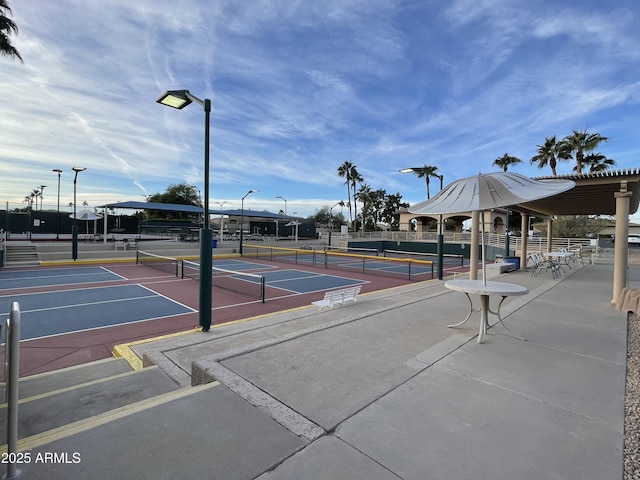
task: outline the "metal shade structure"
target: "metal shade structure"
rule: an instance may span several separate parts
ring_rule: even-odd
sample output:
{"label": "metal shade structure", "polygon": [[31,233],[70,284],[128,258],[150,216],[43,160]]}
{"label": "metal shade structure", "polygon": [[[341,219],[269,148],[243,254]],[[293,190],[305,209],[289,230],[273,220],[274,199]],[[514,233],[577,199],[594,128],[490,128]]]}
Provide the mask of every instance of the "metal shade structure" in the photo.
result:
{"label": "metal shade structure", "polygon": [[80,212],[77,216],[73,214],[70,214],[69,217],[73,219],[88,221],[101,219],[104,217],[103,216],[87,210],[87,211]]}
{"label": "metal shade structure", "polygon": [[552,196],[570,190],[575,186],[575,182],[571,180],[535,180],[519,174],[508,172],[495,172],[486,174],[479,173],[478,175],[458,180],[448,185],[432,198],[414,205],[407,210],[411,213],[432,215],[449,214],[477,211],[482,213],[481,224],[482,228],[481,249],[483,272],[483,282],[486,282],[484,224],[484,211],[495,208],[512,206]]}

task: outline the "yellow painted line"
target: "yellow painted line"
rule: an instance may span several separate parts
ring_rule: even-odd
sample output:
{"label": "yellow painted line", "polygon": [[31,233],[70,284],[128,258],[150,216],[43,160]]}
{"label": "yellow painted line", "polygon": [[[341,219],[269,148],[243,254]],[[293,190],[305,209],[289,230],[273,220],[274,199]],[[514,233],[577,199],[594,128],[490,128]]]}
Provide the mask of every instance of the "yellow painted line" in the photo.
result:
{"label": "yellow painted line", "polygon": [[143,360],[133,351],[131,347],[143,344],[177,337],[192,333],[198,328],[187,331],[174,333],[152,338],[140,340],[123,344],[115,345],[112,353],[114,357],[123,358],[129,363],[134,370],[139,370],[143,368]]}
{"label": "yellow painted line", "polygon": [[119,258],[109,259],[111,258],[78,260],[74,261],[72,260],[50,261],[40,261],[39,264],[41,266],[62,266],[85,265],[91,265],[109,263],[128,263],[135,262],[135,257],[129,257],[127,258]]}

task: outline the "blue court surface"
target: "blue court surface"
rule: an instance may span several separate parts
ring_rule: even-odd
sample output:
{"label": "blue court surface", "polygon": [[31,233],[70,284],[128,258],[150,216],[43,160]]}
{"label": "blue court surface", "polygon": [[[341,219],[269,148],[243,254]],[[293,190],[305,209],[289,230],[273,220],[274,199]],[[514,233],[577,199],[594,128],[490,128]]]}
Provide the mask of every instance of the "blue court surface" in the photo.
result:
{"label": "blue court surface", "polygon": [[368,282],[350,278],[331,275],[319,274],[306,271],[291,269],[279,270],[259,273],[265,277],[265,284],[268,286],[300,294],[345,287],[355,285],[363,284]]}
{"label": "blue court surface", "polygon": [[278,267],[242,260],[228,259],[219,259],[213,258],[213,267],[220,268],[240,272],[245,271],[273,269]]}
{"label": "blue court surface", "polygon": [[113,281],[122,280],[122,277],[102,267],[82,267],[80,268],[62,268],[27,270],[20,270],[4,272],[0,275],[0,290],[20,288],[28,288],[57,285],[66,285]]}
{"label": "blue court surface", "polygon": [[12,302],[19,302],[21,314],[21,339],[25,340],[141,321],[189,313],[196,311],[139,285],[124,285],[18,295],[0,296],[0,315],[8,316]]}

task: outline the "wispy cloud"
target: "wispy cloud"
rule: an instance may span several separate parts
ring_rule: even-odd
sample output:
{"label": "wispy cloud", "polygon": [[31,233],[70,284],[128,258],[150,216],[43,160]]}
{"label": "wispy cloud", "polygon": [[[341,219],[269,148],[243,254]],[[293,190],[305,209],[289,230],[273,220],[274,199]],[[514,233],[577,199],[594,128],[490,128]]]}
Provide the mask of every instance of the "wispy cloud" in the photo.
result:
{"label": "wispy cloud", "polygon": [[[624,0],[563,2],[511,0],[464,0],[425,2],[406,0],[328,0],[324,2],[273,0],[201,2],[185,0],[177,5],[167,0],[114,1],[107,3],[61,0],[55,6],[26,3],[12,6],[21,33],[15,39],[26,65],[2,60],[4,86],[12,95],[0,104],[0,168],[7,179],[0,188],[5,201],[18,202],[36,185],[54,182],[52,168],[88,167],[82,175],[83,192],[105,202],[163,191],[169,184],[184,181],[203,187],[203,110],[195,104],[180,112],[154,103],[164,90],[185,88],[213,102],[211,137],[212,200],[240,198],[250,187],[261,191],[250,199],[271,209],[273,196],[285,195],[293,212],[313,213],[312,205],[341,200],[347,193],[335,170],[346,159],[356,164],[370,186],[400,192],[411,202],[424,199],[424,182],[396,172],[400,167],[436,164],[447,181],[490,168],[493,160],[507,151],[526,160],[520,171],[534,175],[541,173],[526,161],[547,135],[563,136],[575,128],[593,128],[612,138],[604,153],[618,160],[619,167],[635,166],[637,151],[634,126],[638,124],[640,35],[636,28],[640,8]],[[69,195],[69,178],[64,176],[63,197]]]}

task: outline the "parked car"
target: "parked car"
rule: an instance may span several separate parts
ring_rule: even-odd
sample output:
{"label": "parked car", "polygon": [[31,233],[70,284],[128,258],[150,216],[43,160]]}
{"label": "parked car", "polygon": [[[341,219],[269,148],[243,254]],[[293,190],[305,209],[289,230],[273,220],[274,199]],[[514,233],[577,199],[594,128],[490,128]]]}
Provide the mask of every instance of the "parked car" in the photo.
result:
{"label": "parked car", "polygon": [[[635,245],[640,246],[640,234],[629,234],[628,237],[628,244],[631,245]],[[612,235],[612,242],[615,243],[615,235]]]}

